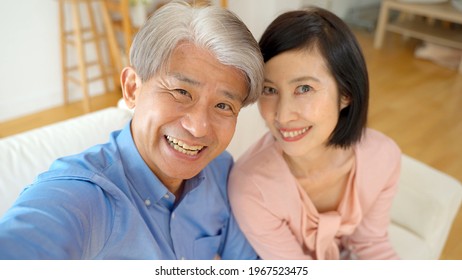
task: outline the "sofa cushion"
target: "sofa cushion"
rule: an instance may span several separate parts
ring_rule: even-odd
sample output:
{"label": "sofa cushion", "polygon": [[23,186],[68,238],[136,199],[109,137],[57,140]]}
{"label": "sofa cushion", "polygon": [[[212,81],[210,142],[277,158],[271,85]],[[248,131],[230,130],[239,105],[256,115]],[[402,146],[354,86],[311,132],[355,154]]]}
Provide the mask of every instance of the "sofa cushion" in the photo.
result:
{"label": "sofa cushion", "polygon": [[396,252],[401,259],[410,260],[420,260],[437,259],[433,256],[435,255],[432,251],[425,238],[418,236],[414,234],[406,228],[404,228],[396,224],[391,223],[389,227],[389,232],[390,240]]}

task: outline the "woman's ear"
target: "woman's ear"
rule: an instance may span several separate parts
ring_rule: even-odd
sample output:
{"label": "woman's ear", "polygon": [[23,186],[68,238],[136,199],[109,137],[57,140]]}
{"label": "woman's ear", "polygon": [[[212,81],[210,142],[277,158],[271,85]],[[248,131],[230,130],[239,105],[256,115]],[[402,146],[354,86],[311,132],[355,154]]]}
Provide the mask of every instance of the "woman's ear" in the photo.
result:
{"label": "woman's ear", "polygon": [[351,101],[351,97],[344,94],[341,94],[340,97],[340,110],[342,110],[350,105]]}
{"label": "woman's ear", "polygon": [[141,80],[138,76],[135,70],[131,67],[125,67],[121,73],[121,80],[122,92],[124,100],[126,104],[129,109],[133,109],[136,104],[136,99],[139,93],[141,86]]}

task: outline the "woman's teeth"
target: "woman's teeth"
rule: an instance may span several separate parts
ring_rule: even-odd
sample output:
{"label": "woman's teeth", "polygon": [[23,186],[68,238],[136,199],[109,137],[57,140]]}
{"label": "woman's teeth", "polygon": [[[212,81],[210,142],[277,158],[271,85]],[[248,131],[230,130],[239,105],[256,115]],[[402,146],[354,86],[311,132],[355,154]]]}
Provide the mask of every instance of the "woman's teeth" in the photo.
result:
{"label": "woman's teeth", "polygon": [[284,138],[292,138],[302,134],[306,132],[309,128],[307,127],[296,131],[280,131],[280,132]]}

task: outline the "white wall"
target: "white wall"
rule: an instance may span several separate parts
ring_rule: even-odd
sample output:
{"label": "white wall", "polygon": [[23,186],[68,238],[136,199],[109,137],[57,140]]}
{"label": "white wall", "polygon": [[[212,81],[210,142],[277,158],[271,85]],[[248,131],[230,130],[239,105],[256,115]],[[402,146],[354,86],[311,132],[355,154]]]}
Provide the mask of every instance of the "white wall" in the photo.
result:
{"label": "white wall", "polygon": [[276,16],[286,11],[312,5],[318,6],[329,10],[333,12],[343,19],[352,7],[357,7],[380,3],[380,0],[228,0],[229,9],[236,13],[248,26],[250,30],[258,41],[260,38],[266,27]]}
{"label": "white wall", "polygon": [[26,114],[62,103],[61,90],[59,35],[57,0],[26,0],[14,1],[0,0],[0,32],[1,36],[0,53],[0,121]]}
{"label": "white wall", "polygon": [[301,0],[302,5],[306,6],[309,5],[315,5],[329,10],[333,12],[338,16],[344,19],[347,15],[351,8],[355,8],[363,6],[367,6],[367,5],[380,3],[380,0]]}
{"label": "white wall", "polygon": [[[0,53],[0,122],[63,104],[62,91],[60,45],[58,11],[58,0],[0,0],[0,32],[1,36]],[[257,40],[258,40],[266,27],[277,15],[285,11],[298,8],[308,4],[315,4],[327,8],[332,8],[334,12],[341,13],[352,5],[364,4],[370,2],[377,2],[381,0],[228,0],[229,9],[235,12],[248,26]],[[74,100],[82,98],[78,87],[73,87],[71,91],[70,99]],[[91,90],[91,95],[98,94],[99,90]]]}
{"label": "white wall", "polygon": [[228,8],[239,16],[249,28],[249,29],[257,40],[260,38],[266,27],[276,16],[283,12],[301,7],[302,0],[232,0],[228,0]]}

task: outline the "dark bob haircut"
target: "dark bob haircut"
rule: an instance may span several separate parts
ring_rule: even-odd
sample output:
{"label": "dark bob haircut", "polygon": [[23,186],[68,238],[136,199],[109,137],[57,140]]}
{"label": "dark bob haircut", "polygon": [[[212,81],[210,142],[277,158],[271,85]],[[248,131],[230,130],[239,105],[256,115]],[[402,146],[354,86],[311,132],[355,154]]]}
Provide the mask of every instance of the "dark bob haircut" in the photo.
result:
{"label": "dark bob haircut", "polygon": [[268,26],[261,38],[259,43],[265,63],[278,54],[292,50],[301,50],[313,48],[317,49],[323,57],[329,70],[336,82],[339,93],[349,98],[350,104],[340,112],[338,122],[328,142],[328,146],[346,148],[361,140],[367,122],[369,91],[369,84],[367,68],[361,49],[354,35],[346,23],[334,14],[322,8],[311,7],[304,10],[291,11],[280,15]]}

